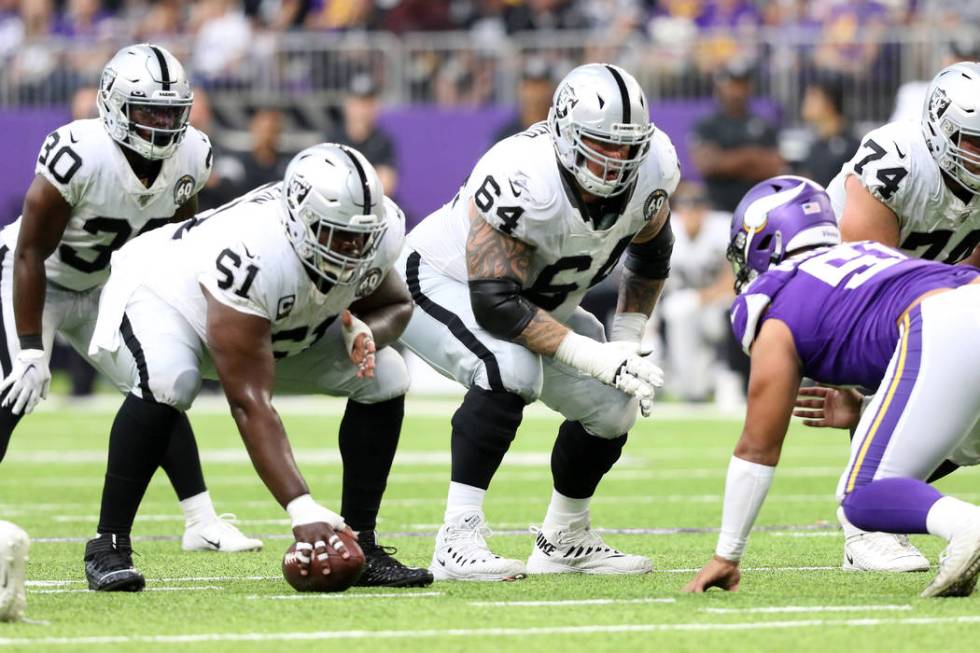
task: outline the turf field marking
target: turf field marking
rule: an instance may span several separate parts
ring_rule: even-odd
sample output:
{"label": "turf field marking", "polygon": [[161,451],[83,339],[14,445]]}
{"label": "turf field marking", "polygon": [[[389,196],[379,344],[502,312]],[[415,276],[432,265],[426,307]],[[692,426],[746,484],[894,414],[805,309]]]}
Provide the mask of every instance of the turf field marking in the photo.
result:
{"label": "turf field marking", "polygon": [[295,594],[261,595],[249,595],[245,597],[250,600],[308,600],[312,599],[321,600],[327,599],[338,600],[347,600],[367,598],[410,598],[444,596],[445,592],[431,591],[429,592],[395,592],[373,593],[317,593]]}
{"label": "turf field marking", "polygon": [[879,605],[872,605],[830,606],[780,606],[745,608],[704,608],[698,611],[715,614],[780,613],[840,612],[881,611],[910,611],[914,608],[909,604],[901,605],[891,605],[887,604]]}
{"label": "turf field marking", "polygon": [[467,605],[483,607],[532,607],[594,605],[615,605],[624,604],[677,603],[675,598],[651,598],[624,599],[600,599],[544,600],[536,601],[532,600],[522,601],[470,601]]}
{"label": "turf field marking", "polygon": [[[197,591],[219,591],[225,589],[220,586],[192,586],[170,587],[147,587],[142,591],[165,591],[174,592]],[[30,594],[49,594],[72,593],[88,593],[93,591],[88,589],[68,588],[61,588],[57,589],[44,589],[32,590]]]}
{"label": "turf field marking", "polygon": [[[154,578],[146,579],[150,583],[205,582],[252,581],[259,581],[282,580],[281,575],[271,576],[212,576],[190,577]],[[751,567],[741,568],[741,572],[784,572],[807,571],[841,571],[841,566],[796,566],[774,567]],[[59,587],[85,583],[85,579],[57,580],[53,579],[45,580],[26,580],[27,587]],[[700,568],[668,568],[658,569],[654,568],[653,573],[694,573],[700,571]]]}
{"label": "turf field marking", "polygon": [[837,627],[857,628],[980,623],[980,616],[971,615],[955,617],[930,617],[895,619],[856,619],[830,620],[822,619],[741,623],[669,623],[508,628],[389,630],[372,631],[367,630],[292,632],[214,633],[187,635],[154,635],[26,638],[0,638],[0,646],[72,645],[76,646],[130,643],[144,643],[181,644],[228,641],[304,641],[354,639],[405,639],[455,637],[517,637],[555,635],[578,635],[657,632],[782,630]]}

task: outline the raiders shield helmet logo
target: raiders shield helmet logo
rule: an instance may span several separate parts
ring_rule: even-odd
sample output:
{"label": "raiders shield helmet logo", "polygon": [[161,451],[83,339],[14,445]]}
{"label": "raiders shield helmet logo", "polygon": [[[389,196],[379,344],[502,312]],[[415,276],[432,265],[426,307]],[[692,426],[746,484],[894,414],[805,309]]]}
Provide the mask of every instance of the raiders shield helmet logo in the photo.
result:
{"label": "raiders shield helmet logo", "polygon": [[184,205],[190,199],[194,192],[195,180],[191,175],[183,175],[177,182],[174,188],[174,203],[177,207]]}
{"label": "raiders shield helmet logo", "polygon": [[383,277],[381,268],[372,268],[365,273],[363,278],[358,285],[356,291],[356,297],[361,298],[371,294],[380,284]]}
{"label": "raiders shield helmet logo", "polygon": [[660,189],[654,191],[645,199],[643,207],[643,214],[645,219],[649,220],[659,212],[667,198],[666,190]]}

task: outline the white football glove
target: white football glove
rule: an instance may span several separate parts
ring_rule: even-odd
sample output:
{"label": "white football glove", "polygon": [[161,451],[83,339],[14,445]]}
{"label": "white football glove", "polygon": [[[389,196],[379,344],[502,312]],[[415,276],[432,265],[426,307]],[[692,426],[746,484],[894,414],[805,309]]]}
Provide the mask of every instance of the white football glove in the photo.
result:
{"label": "white football glove", "polygon": [[554,356],[556,360],[581,371],[604,383],[635,397],[639,400],[641,412],[646,418],[650,415],[655,394],[655,388],[663,386],[663,371],[645,356],[636,353],[632,344],[620,342],[601,343],[570,331],[561,342]]}
{"label": "white football glove", "polygon": [[0,384],[0,394],[7,392],[1,404],[5,407],[11,407],[11,411],[15,414],[30,414],[41,400],[47,397],[51,376],[48,364],[43,350],[37,349],[26,349],[19,352],[13,364],[11,372]]}

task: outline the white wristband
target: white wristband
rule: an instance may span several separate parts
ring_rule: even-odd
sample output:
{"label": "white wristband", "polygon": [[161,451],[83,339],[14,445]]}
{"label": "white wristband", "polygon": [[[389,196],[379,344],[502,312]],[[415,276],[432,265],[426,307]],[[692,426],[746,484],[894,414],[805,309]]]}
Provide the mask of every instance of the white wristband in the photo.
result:
{"label": "white wristband", "polygon": [[286,506],[286,510],[290,517],[292,527],[314,523],[326,523],[335,529],[342,528],[345,524],[342,517],[317,503],[310,494],[305,494],[291,500]]}
{"label": "white wristband", "polygon": [[362,334],[366,334],[369,339],[373,339],[373,333],[367,324],[352,314],[351,315],[351,327],[342,326],[342,333],[346,349],[349,355],[353,350],[353,348],[358,335]]}
{"label": "white wristband", "polygon": [[718,556],[731,561],[739,561],[743,555],[749,533],[759,512],[770,487],[775,473],[775,467],[753,463],[732,455],[727,474],[721,530],[716,550]]}
{"label": "white wristband", "polygon": [[553,358],[559,362],[586,373],[595,375],[592,369],[596,366],[592,362],[602,358],[601,343],[584,336],[569,331],[560,343]]}
{"label": "white wristband", "polygon": [[643,337],[648,318],[646,314],[635,312],[629,313],[616,313],[613,320],[609,338],[610,341],[620,341],[640,344]]}

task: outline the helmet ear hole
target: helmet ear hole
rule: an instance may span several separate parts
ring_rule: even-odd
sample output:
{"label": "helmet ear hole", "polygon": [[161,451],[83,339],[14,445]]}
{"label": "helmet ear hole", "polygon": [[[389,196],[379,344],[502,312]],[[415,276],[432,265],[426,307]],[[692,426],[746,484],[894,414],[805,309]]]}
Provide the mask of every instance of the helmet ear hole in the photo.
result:
{"label": "helmet ear hole", "polygon": [[761,250],[767,249],[771,245],[772,239],[772,234],[767,234],[758,242],[757,248]]}

